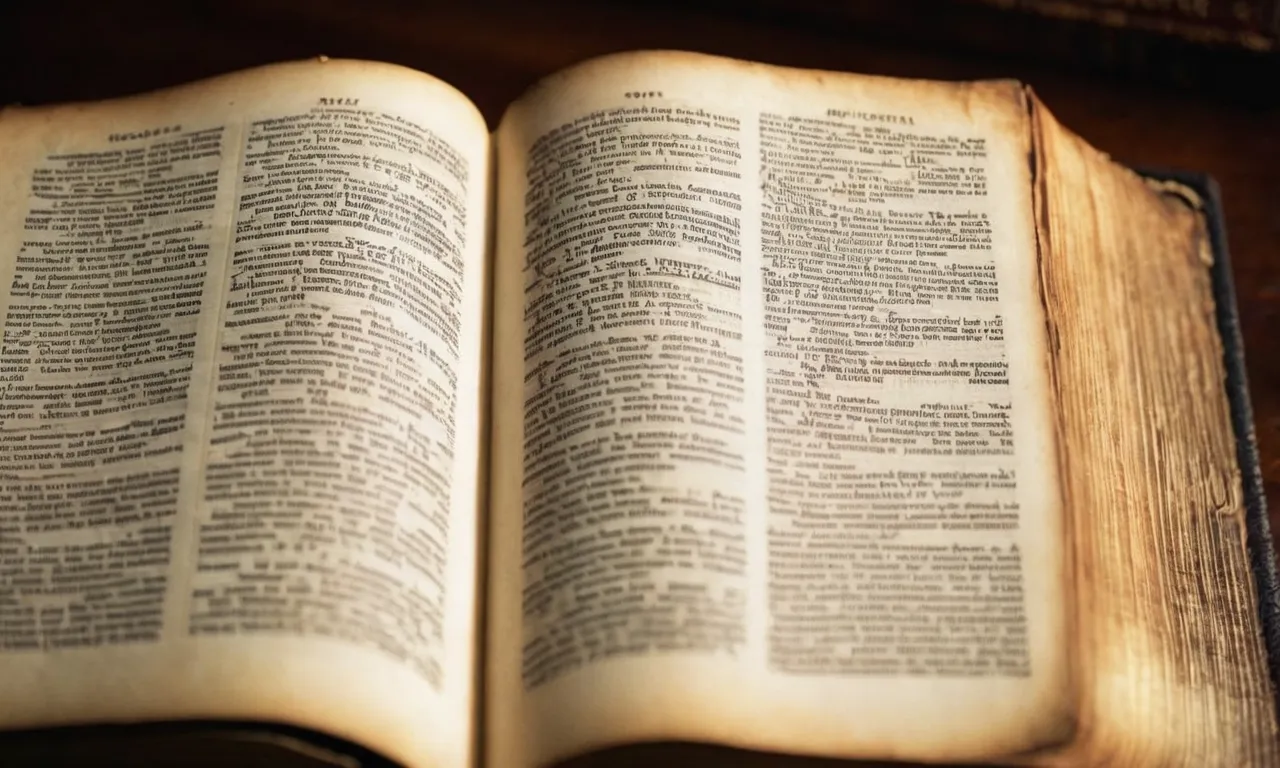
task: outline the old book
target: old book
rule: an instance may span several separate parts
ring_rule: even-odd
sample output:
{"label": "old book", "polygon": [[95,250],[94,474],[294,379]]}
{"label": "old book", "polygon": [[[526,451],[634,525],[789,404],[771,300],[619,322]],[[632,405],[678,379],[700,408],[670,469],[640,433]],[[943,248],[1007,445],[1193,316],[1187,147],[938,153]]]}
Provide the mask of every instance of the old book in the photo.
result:
{"label": "old book", "polygon": [[842,759],[1054,765],[1274,765],[1280,752],[1264,628],[1274,616],[1274,576],[1252,472],[1239,366],[1226,292],[1215,301],[1208,199],[1181,182],[1140,177],[1087,146],[1016,82],[939,83],[787,69],[684,53],[644,52],[597,59],[547,79],[514,103],[492,135],[472,103],[436,78],[391,65],[325,60],[278,65],[124,100],[0,112],[0,379],[0,716],[6,760],[171,760],[188,765],[278,757],[285,764],[386,759],[408,766],[541,766],[615,745],[673,742]]}

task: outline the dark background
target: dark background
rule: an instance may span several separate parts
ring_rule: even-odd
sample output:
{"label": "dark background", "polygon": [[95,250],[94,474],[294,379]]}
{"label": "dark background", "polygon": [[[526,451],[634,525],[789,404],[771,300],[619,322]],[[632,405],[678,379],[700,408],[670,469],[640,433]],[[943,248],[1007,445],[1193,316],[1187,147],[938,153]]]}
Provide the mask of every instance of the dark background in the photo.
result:
{"label": "dark background", "polygon": [[701,0],[604,3],[474,3],[440,6],[406,0],[231,0],[160,4],[0,0],[0,102],[33,104],[117,96],[274,61],[322,55],[391,61],[435,74],[471,96],[493,126],[505,106],[538,78],[595,54],[639,48],[687,49],[795,66],[936,79],[1014,77],[1029,83],[1063,123],[1124,164],[1208,172],[1221,186],[1273,535],[1280,530],[1280,69],[1276,55],[1195,46],[1155,35],[1038,19],[949,0],[741,2]]}

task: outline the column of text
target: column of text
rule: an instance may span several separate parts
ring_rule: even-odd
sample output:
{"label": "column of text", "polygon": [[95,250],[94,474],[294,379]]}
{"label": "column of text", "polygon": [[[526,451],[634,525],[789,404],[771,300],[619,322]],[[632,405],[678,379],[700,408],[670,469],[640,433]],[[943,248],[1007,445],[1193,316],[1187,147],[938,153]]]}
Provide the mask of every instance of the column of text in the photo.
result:
{"label": "column of text", "polygon": [[743,455],[740,271],[739,124],[735,117],[659,105],[596,111],[543,135],[530,150],[526,215],[524,521],[524,683],[531,688],[594,660],[672,651],[733,652],[744,642]]}
{"label": "column of text", "polygon": [[453,458],[468,172],[462,156],[430,131],[400,117],[354,108],[319,106],[309,112],[255,122],[248,128],[235,237],[228,278],[204,496],[209,516],[202,522],[190,630],[197,634],[281,633],[333,637],[379,650],[411,666],[438,688],[442,684],[442,629]]}
{"label": "column of text", "polygon": [[986,191],[986,145],[981,138],[930,135],[895,115],[881,121],[763,115],[761,119],[764,265],[770,495],[770,660],[773,668],[792,673],[902,675],[1026,675],[1029,665],[1019,551],[1012,535],[1018,524],[1008,369]]}
{"label": "column of text", "polygon": [[17,253],[0,358],[4,406],[0,418],[0,649],[42,649],[158,640],[160,634],[197,323],[207,269],[222,148],[222,129],[188,132],[172,126],[152,142],[122,141],[118,148],[48,157],[34,172],[22,246]]}

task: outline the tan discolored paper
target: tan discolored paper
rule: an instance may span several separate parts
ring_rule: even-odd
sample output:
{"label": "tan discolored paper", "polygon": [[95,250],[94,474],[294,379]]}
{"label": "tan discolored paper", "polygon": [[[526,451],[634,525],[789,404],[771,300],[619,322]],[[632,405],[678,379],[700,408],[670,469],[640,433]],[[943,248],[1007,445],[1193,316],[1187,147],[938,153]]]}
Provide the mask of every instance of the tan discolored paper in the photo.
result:
{"label": "tan discolored paper", "polygon": [[0,469],[7,512],[0,544],[13,590],[3,606],[0,721],[5,727],[184,719],[268,720],[309,727],[363,744],[410,765],[464,766],[470,762],[477,597],[480,393],[489,151],[484,121],[466,98],[429,76],[389,65],[324,60],[273,66],[144,96],[97,104],[9,110],[0,115],[0,212],[7,402]]}
{"label": "tan discolored paper", "polygon": [[1041,262],[1054,358],[1054,388],[1061,434],[1079,601],[1076,645],[1082,670],[1078,740],[1060,759],[1067,765],[1271,765],[1276,763],[1276,716],[1247,548],[1242,489],[1226,395],[1222,342],[1217,330],[1209,268],[1213,258],[1200,199],[1184,187],[1155,184],[1118,165],[1060,125],[1038,101],[1035,108],[1042,185],[1038,190],[1045,253]]}
{"label": "tan discolored paper", "polygon": [[[495,765],[536,765],[593,747],[644,740],[695,740],[798,753],[935,760],[999,758],[1068,739],[1073,707],[1068,661],[1070,600],[1032,214],[1027,106],[1016,83],[923,83],[790,70],[686,54],[646,53],[615,56],[580,66],[538,85],[508,111],[497,133],[498,187],[490,598],[486,704],[487,749]],[[937,623],[949,599],[988,613],[993,639]],[[943,650],[910,663],[891,647],[914,620]],[[886,598],[848,585],[892,571]],[[845,572],[829,579],[805,563],[822,558]],[[892,488],[859,505],[850,488]],[[560,335],[541,332],[542,314],[560,315]],[[841,228],[881,234],[817,242]],[[965,670],[945,654],[992,657]],[[948,295],[947,274],[978,290]],[[989,517],[1005,522],[957,529],[956,522]],[[822,633],[805,630],[805,622],[820,616]],[[917,619],[893,614],[900,601]]]}

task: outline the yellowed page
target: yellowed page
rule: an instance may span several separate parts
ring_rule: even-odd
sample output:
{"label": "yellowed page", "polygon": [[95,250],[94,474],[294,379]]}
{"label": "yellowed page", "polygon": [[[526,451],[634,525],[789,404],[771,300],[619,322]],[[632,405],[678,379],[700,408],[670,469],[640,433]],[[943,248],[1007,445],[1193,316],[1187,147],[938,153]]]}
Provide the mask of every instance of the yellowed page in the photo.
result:
{"label": "yellowed page", "polygon": [[493,765],[536,765],[590,748],[627,741],[686,739],[813,754],[934,760],[1004,757],[1068,739],[1073,704],[1068,663],[1068,591],[1032,215],[1027,107],[1016,83],[936,84],[783,69],[688,54],[642,52],[590,62],[537,86],[509,110],[499,129],[489,633],[486,695],[489,759]]}
{"label": "yellowed page", "polygon": [[412,766],[469,764],[476,610],[478,443],[488,161],[488,132],[476,109],[450,86],[408,69],[362,62],[314,61],[273,66],[127,100],[0,112],[0,283],[4,317],[0,558],[0,726],[11,727],[184,718],[264,719],[315,728],[367,745]]}
{"label": "yellowed page", "polygon": [[1209,267],[1214,256],[1200,200],[1176,184],[1160,186],[1119,165],[1068,131],[1037,101],[1035,115],[1044,174],[1043,207],[1048,254],[1041,264],[1055,346],[1055,385],[1070,508],[1082,515],[1073,540],[1080,600],[1076,648],[1083,669],[1077,744],[1059,758],[1062,765],[1274,765],[1280,762],[1275,693],[1270,681],[1245,524],[1246,509],[1227,393],[1224,358]]}

